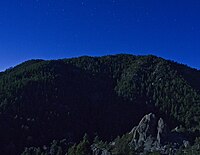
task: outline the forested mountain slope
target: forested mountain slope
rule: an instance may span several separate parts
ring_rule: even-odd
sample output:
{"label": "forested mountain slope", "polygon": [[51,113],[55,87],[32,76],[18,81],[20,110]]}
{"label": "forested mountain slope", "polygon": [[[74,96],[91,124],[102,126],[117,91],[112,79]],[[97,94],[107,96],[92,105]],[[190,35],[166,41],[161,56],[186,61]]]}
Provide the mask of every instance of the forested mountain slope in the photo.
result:
{"label": "forested mountain slope", "polygon": [[194,131],[200,129],[200,71],[191,68],[186,66],[151,55],[147,56],[122,55],[105,56],[101,57],[81,57],[77,58],[47,61],[41,60],[30,60],[19,65],[0,74],[0,151],[4,154],[17,154],[23,151],[24,147],[37,146],[42,146],[49,143],[54,139],[59,139],[66,138],[68,142],[75,142],[80,140],[84,133],[88,133],[92,137],[97,134],[105,140],[109,140],[113,139],[118,135],[122,134],[131,130],[145,114],[152,112],[163,117],[171,128],[181,125],[187,130]]}

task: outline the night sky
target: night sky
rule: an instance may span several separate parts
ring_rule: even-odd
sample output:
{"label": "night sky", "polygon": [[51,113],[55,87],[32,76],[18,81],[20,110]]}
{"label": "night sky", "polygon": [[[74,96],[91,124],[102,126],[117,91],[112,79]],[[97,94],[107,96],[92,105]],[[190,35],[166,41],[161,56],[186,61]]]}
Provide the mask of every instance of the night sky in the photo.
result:
{"label": "night sky", "polygon": [[183,63],[196,68],[200,69],[200,0],[0,0],[0,71],[29,59],[53,59],[66,58],[86,55],[97,56],[121,53],[128,53],[138,55],[152,54]]}

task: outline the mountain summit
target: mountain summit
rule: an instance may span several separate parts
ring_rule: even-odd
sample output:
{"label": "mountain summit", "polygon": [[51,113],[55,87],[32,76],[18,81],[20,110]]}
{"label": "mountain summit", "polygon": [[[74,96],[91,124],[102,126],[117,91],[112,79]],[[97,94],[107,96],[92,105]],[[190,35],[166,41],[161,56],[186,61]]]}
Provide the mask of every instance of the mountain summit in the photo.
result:
{"label": "mountain summit", "polygon": [[30,60],[19,65],[0,74],[0,151],[4,154],[19,154],[26,147],[37,146],[43,146],[50,143],[52,140],[66,138],[68,142],[78,142],[86,132],[92,137],[97,134],[105,140],[111,140],[115,137],[131,130],[132,127],[138,124],[140,119],[147,113],[154,113],[158,116],[163,118],[168,125],[170,130],[178,126],[189,132],[197,132],[200,128],[200,71],[187,66],[163,59],[152,55],[146,56],[138,56],[121,54],[101,57],[90,57],[86,56],[77,58],[47,61],[41,60]]}

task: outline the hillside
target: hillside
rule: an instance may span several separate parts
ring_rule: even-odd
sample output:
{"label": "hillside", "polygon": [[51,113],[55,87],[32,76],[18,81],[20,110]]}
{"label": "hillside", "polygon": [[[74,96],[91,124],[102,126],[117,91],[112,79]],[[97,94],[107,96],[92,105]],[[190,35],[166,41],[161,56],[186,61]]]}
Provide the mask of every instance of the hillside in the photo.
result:
{"label": "hillside", "polygon": [[30,60],[19,65],[0,74],[0,151],[3,154],[19,154],[27,147],[35,146],[40,147],[47,145],[54,140],[67,139],[67,143],[78,142],[86,132],[91,137],[98,135],[104,140],[112,140],[118,136],[130,131],[146,113],[154,113],[165,120],[171,130],[179,125],[185,130],[191,132],[197,132],[200,128],[200,71],[191,68],[187,66],[163,59],[152,55],[145,56],[122,55],[117,55],[98,57],[81,57],[77,58],[47,61],[41,60]]}

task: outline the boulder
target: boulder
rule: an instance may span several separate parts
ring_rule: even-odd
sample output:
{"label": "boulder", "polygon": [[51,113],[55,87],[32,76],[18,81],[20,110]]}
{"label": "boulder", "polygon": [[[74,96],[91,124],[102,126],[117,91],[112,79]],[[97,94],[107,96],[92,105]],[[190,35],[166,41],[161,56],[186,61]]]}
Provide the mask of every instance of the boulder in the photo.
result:
{"label": "boulder", "polygon": [[111,155],[111,153],[107,150],[105,148],[101,148],[94,144],[94,145],[91,146],[92,154],[95,155]]}

